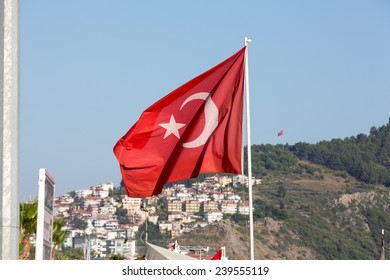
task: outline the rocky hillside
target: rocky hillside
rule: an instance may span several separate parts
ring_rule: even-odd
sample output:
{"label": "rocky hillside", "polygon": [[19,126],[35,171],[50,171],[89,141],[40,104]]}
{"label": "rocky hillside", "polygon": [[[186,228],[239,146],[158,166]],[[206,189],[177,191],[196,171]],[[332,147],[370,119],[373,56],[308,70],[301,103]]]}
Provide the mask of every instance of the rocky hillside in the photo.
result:
{"label": "rocky hillside", "polygon": [[[334,259],[338,260],[349,259],[378,259],[381,240],[381,229],[385,229],[386,237],[385,247],[390,243],[390,224],[390,189],[380,185],[362,183],[345,173],[331,170],[315,164],[303,161],[296,161],[288,171],[268,171],[263,178],[262,184],[254,187],[254,213],[255,259]],[[249,236],[248,217],[242,216],[233,216],[226,220],[181,236],[178,240],[179,244],[187,245],[194,244],[210,246],[215,249],[221,246],[226,246],[229,259],[249,259]],[[244,190],[242,196],[248,195]]]}

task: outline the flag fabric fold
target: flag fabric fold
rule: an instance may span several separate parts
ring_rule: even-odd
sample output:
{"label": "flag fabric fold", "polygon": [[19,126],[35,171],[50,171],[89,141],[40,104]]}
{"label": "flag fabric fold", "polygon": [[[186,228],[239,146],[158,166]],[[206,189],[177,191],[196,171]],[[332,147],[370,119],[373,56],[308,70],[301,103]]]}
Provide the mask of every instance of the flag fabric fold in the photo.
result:
{"label": "flag fabric fold", "polygon": [[123,182],[128,196],[142,198],[160,194],[165,183],[188,179],[196,177],[201,173],[218,172],[241,174],[242,133],[243,100],[244,78],[244,61],[246,46],[234,55],[176,89],[152,105],[143,112],[139,119],[121,139],[114,145],[114,153],[119,163]]}

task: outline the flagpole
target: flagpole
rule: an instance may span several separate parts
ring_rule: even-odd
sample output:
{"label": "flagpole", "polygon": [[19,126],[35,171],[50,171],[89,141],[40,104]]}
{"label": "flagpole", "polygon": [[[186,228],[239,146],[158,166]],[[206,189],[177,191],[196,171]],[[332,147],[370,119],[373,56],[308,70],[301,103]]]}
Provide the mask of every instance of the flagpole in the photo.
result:
{"label": "flagpole", "polygon": [[[250,259],[254,261],[254,240],[253,217],[253,210],[252,187],[252,175],[251,152],[251,139],[250,122],[249,89],[248,56],[248,48],[245,51],[245,84],[246,106],[246,114],[247,136],[247,143],[248,175],[248,181],[249,203],[249,211],[250,233]],[[247,46],[252,40],[249,38],[245,37],[245,46]]]}

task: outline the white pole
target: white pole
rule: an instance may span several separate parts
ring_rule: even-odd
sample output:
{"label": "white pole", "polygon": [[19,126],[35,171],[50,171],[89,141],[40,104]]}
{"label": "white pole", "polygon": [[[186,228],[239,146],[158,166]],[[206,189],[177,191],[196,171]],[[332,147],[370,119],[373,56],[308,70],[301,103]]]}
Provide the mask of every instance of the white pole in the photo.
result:
{"label": "white pole", "polygon": [[[250,233],[250,259],[254,261],[254,239],[253,218],[252,183],[252,174],[251,153],[251,149],[250,116],[250,110],[249,106],[250,102],[249,97],[249,88],[248,53],[248,49],[246,49],[245,54],[245,83],[246,105],[246,113],[247,135],[247,143],[248,175],[248,181],[249,203],[249,211]],[[245,46],[247,46],[252,40],[249,38],[245,37]]]}
{"label": "white pole", "polygon": [[0,260],[15,260],[19,259],[19,188],[19,56],[19,40],[20,36],[19,27],[19,0],[4,0],[0,2],[0,112],[0,173]]}
{"label": "white pole", "polygon": [[87,256],[87,260],[90,260],[91,258],[91,246],[90,235],[87,236],[88,240],[88,247]]}

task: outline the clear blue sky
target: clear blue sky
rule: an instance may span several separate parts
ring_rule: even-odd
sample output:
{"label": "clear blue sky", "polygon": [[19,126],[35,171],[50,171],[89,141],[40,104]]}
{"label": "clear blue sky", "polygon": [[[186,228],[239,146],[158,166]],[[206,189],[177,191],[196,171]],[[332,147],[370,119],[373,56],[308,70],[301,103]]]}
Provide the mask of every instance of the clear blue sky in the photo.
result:
{"label": "clear blue sky", "polygon": [[[128,1],[70,0],[64,1],[42,0],[20,0],[21,60],[20,104],[21,108],[20,137],[20,188],[22,200],[37,197],[38,168],[47,168],[56,179],[56,195],[108,181],[118,185],[121,179],[118,164],[112,150],[117,140],[125,134],[147,107],[182,84],[212,67],[243,47],[245,35],[254,39],[249,48],[249,69],[251,102],[252,144],[268,144],[306,142],[310,143],[368,133],[371,127],[384,125],[390,116],[390,2],[386,0],[274,1],[205,1]],[[279,130],[284,130],[283,137],[276,137]]]}

